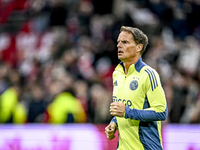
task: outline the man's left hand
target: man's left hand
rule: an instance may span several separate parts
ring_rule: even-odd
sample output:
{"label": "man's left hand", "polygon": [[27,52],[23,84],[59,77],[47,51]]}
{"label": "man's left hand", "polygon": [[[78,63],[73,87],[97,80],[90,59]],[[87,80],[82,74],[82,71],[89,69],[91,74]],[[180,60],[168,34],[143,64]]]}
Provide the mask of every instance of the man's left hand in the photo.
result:
{"label": "man's left hand", "polygon": [[110,104],[110,114],[113,116],[124,117],[126,108],[125,104],[121,102],[114,102]]}

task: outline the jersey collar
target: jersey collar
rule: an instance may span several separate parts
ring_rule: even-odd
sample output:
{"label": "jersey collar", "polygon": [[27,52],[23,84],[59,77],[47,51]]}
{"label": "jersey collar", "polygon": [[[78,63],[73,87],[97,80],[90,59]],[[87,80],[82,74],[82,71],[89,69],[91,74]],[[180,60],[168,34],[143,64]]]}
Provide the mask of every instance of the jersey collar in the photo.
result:
{"label": "jersey collar", "polygon": [[147,65],[143,62],[141,56],[138,61],[137,61],[135,65],[135,68],[139,73],[141,69],[145,66]]}
{"label": "jersey collar", "polygon": [[[136,63],[131,65],[129,69],[131,72],[135,70],[138,72],[140,72],[140,71],[142,68],[143,67],[146,65],[142,60],[141,56],[138,61]],[[124,62],[120,62],[120,64],[123,68],[124,72],[125,70],[123,63]]]}

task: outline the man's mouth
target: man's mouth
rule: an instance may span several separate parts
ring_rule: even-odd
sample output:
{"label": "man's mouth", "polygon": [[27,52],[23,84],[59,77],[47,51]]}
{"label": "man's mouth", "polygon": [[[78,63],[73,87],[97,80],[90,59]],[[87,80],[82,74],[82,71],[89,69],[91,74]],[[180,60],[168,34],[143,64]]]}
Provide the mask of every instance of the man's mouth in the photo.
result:
{"label": "man's mouth", "polygon": [[124,52],[120,50],[119,49],[118,54],[122,54]]}

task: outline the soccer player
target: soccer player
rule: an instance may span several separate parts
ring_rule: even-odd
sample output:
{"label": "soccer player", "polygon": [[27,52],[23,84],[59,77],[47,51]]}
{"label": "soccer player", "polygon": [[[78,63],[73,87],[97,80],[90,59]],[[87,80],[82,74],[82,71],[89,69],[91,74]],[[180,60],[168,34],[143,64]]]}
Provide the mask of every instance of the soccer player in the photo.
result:
{"label": "soccer player", "polygon": [[118,130],[119,136],[119,140],[117,150],[162,150],[163,148],[162,144],[161,129],[161,121],[166,119],[167,115],[167,107],[165,95],[160,81],[159,74],[152,68],[143,62],[141,57],[148,43],[148,39],[146,35],[139,29],[130,27],[122,26],[117,41],[118,53],[118,57],[121,61],[115,69],[113,73],[113,101],[110,106],[110,114],[114,116],[109,125],[105,128],[105,132],[107,136],[107,138],[111,140],[115,138],[115,131]]}

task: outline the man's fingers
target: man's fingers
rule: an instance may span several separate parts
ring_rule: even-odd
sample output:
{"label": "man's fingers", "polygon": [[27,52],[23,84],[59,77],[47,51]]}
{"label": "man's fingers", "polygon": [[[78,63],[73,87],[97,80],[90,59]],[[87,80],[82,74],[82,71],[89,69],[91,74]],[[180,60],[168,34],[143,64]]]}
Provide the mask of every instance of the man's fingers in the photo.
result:
{"label": "man's fingers", "polygon": [[115,138],[114,131],[108,130],[109,131],[105,131],[107,138],[111,140]]}
{"label": "man's fingers", "polygon": [[111,106],[115,106],[118,102],[113,102],[109,105]]}
{"label": "man's fingers", "polygon": [[111,115],[115,115],[117,110],[117,106],[115,104],[111,103],[110,109],[110,113]]}
{"label": "man's fingers", "polygon": [[108,136],[107,134],[107,138],[110,140],[114,139],[115,137],[115,135],[112,135]]}
{"label": "man's fingers", "polygon": [[117,115],[115,111],[111,111],[110,113],[112,116],[116,116]]}
{"label": "man's fingers", "polygon": [[120,105],[124,103],[114,102],[110,104],[110,112],[116,111],[120,109]]}
{"label": "man's fingers", "polygon": [[108,130],[112,129],[112,125],[110,123],[105,129],[105,131],[110,131]]}
{"label": "man's fingers", "polygon": [[111,140],[115,138],[115,134],[114,136],[115,132],[116,124],[114,123],[109,124],[105,129],[105,132],[108,139]]}
{"label": "man's fingers", "polygon": [[109,128],[105,130],[105,133],[110,134],[114,132],[114,129],[113,128]]}
{"label": "man's fingers", "polygon": [[123,117],[126,109],[126,107],[123,103],[119,102],[114,102],[110,104],[110,114],[113,116]]}

